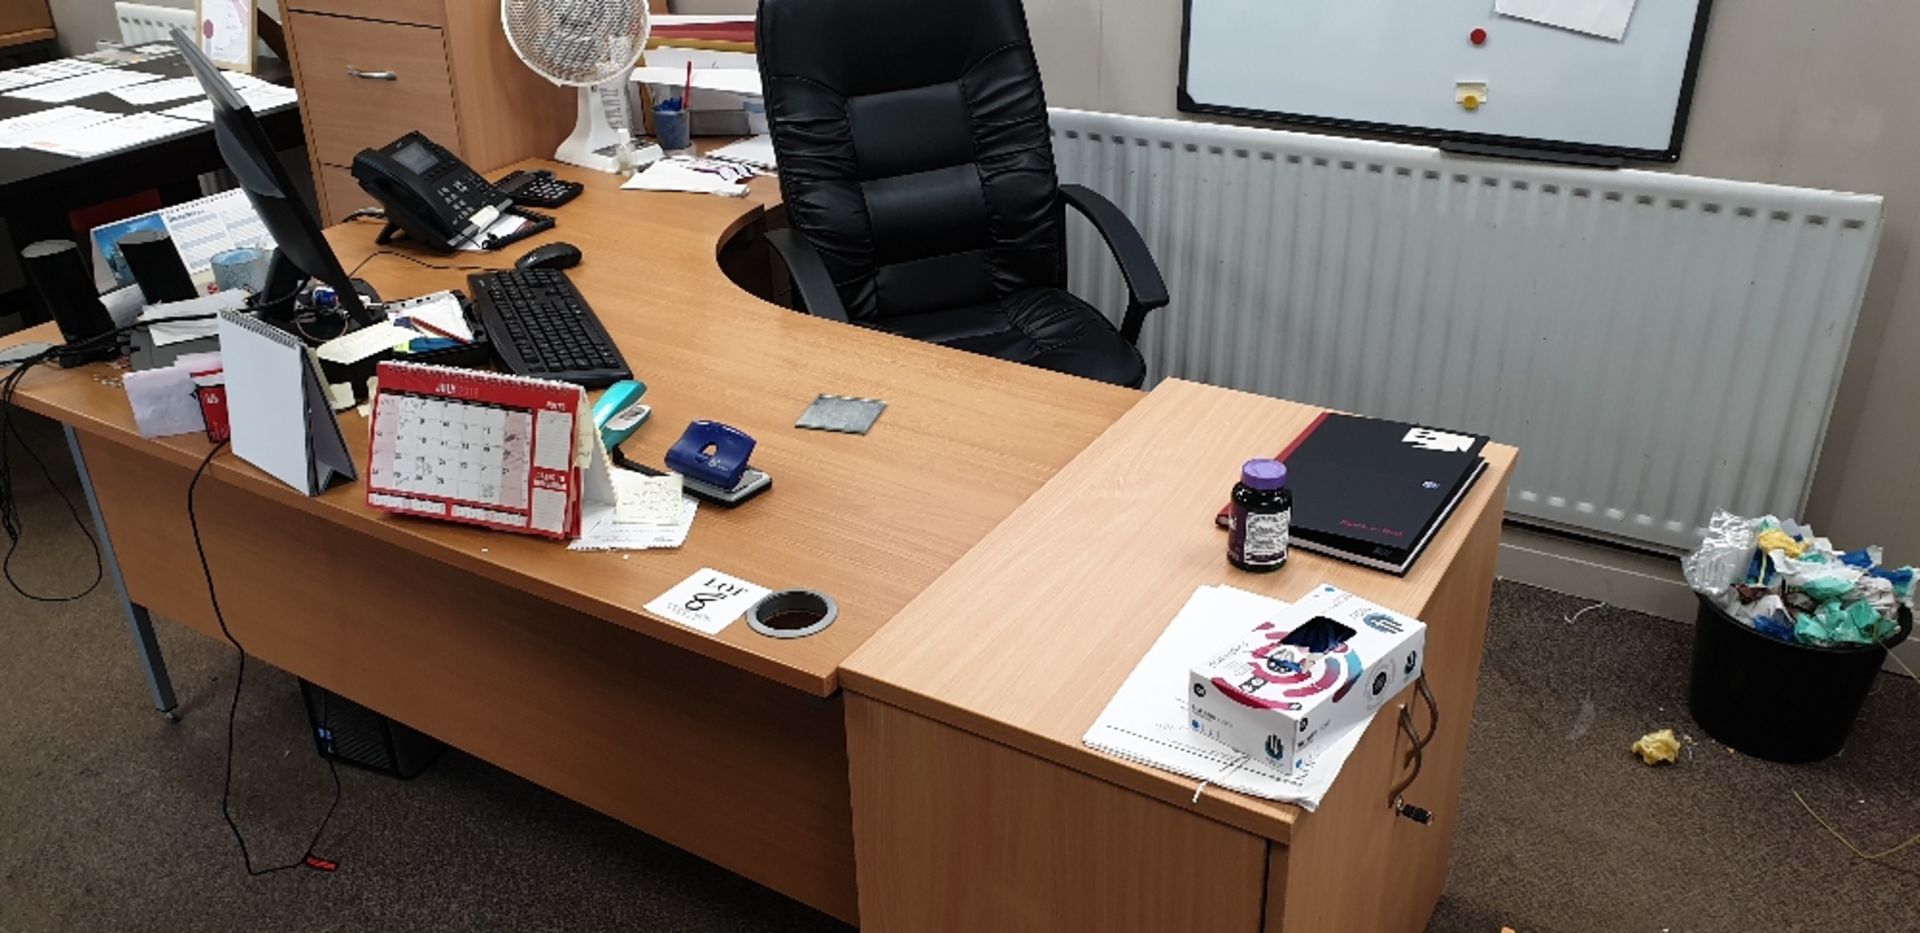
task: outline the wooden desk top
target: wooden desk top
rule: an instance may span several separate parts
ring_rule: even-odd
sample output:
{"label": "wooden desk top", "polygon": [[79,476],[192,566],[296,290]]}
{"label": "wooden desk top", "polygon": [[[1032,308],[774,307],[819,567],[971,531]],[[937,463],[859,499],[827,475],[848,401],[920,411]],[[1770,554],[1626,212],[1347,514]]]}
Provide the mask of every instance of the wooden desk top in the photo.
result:
{"label": "wooden desk top", "polygon": [[1225,536],[1212,522],[1248,457],[1271,454],[1307,426],[1319,408],[1178,380],[1167,380],[1124,416],[848,659],[841,673],[847,688],[1274,839],[1287,841],[1299,808],[1239,794],[1214,792],[1191,804],[1196,781],[1088,750],[1081,739],[1133,668],[1199,586],[1225,584],[1291,601],[1323,581],[1419,618],[1482,513],[1501,508],[1503,481],[1517,454],[1511,446],[1487,445],[1488,469],[1405,578],[1293,549],[1283,571],[1259,575],[1236,570],[1225,561]]}
{"label": "wooden desk top", "polygon": [[[821,696],[835,691],[840,663],[1142,396],[1130,390],[925,344],[785,310],[740,291],[717,267],[717,249],[778,198],[772,179],[759,179],[749,199],[617,190],[612,176],[533,160],[522,164],[589,184],[581,198],[553,212],[557,229],[498,253],[414,254],[427,263],[501,266],[540,243],[565,239],[584,250],[584,263],[569,272],[649,390],[654,417],[623,447],[633,459],[657,465],[688,422],[704,417],[735,425],[759,440],[752,463],[773,475],[771,491],[734,511],[703,505],[683,549],[631,553],[569,553],[563,543],[369,511],[357,481],[309,499],[228,454],[216,460],[212,476],[431,558]],[[814,587],[836,598],[840,620],[816,636],[785,641],[761,636],[739,621],[714,638],[641,613],[643,604],[705,566],[771,587]],[[140,440],[123,389],[99,381],[116,371],[99,364],[68,371],[40,367],[27,377],[17,397],[24,406],[86,432],[195,466],[209,448],[201,436]],[[465,272],[432,270],[392,256],[373,256],[376,223],[353,223],[327,231],[339,259],[391,299],[465,286]],[[870,436],[796,430],[792,422],[819,392],[879,398],[889,403]],[[342,414],[342,430],[364,477],[368,426],[363,416]],[[48,324],[0,341],[0,345],[60,338]],[[405,568],[367,568],[367,572],[405,574]]]}

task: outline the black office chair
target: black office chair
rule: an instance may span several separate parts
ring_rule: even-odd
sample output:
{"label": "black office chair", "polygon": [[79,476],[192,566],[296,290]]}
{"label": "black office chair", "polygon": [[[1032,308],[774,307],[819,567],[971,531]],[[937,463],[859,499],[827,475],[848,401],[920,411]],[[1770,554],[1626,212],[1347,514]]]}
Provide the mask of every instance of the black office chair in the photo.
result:
{"label": "black office chair", "polygon": [[[1114,204],[1085,187],[1057,184],[1041,81],[1020,0],[760,0],[757,45],[770,127],[790,229],[770,234],[807,312],[965,350],[1122,385],[1139,386],[1146,372],[1136,343],[1146,313],[1169,303],[1165,284],[1139,232]],[[1119,264],[1132,296],[1121,328],[1066,290],[1065,204],[1083,213],[1103,236]]]}

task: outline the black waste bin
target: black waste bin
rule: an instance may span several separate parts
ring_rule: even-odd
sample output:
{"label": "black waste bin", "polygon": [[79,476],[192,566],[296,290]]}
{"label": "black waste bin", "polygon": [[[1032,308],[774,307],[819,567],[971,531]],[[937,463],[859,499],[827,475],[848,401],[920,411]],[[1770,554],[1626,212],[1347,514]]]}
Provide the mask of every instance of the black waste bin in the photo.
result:
{"label": "black waste bin", "polygon": [[1749,755],[1778,762],[1797,763],[1820,760],[1839,752],[1890,648],[1905,640],[1912,631],[1911,613],[1903,607],[1898,612],[1898,629],[1883,646],[1821,647],[1778,641],[1744,625],[1701,595],[1694,640],[1689,705],[1693,718],[1714,739]]}

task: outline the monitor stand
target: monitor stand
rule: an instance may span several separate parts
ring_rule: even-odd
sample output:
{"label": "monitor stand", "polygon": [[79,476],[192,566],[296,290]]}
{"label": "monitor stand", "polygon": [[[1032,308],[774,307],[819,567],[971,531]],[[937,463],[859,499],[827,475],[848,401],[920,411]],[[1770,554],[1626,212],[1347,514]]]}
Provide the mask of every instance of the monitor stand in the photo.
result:
{"label": "monitor stand", "polygon": [[[349,318],[343,308],[315,309],[308,299],[308,276],[277,249],[273,252],[266,283],[262,292],[270,301],[257,306],[261,319],[315,346],[364,326]],[[370,307],[381,302],[378,293],[370,283],[356,278],[349,281],[364,306]],[[317,312],[317,319],[301,322],[299,318]]]}

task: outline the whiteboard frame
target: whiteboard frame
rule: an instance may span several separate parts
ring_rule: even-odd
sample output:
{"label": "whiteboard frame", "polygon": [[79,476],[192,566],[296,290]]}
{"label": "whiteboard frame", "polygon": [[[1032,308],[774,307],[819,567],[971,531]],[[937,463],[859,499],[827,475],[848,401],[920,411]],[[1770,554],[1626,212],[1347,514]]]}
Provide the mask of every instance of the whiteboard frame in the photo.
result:
{"label": "whiteboard frame", "polygon": [[1176,107],[1180,112],[1223,116],[1333,130],[1359,131],[1434,145],[1439,148],[1471,154],[1616,167],[1626,161],[1678,162],[1681,152],[1700,60],[1703,52],[1713,0],[1698,0],[1695,22],[1680,87],[1671,137],[1665,149],[1650,149],[1506,135],[1465,132],[1453,129],[1385,123],[1212,104],[1193,100],[1187,89],[1193,0],[1182,0],[1181,45]]}

